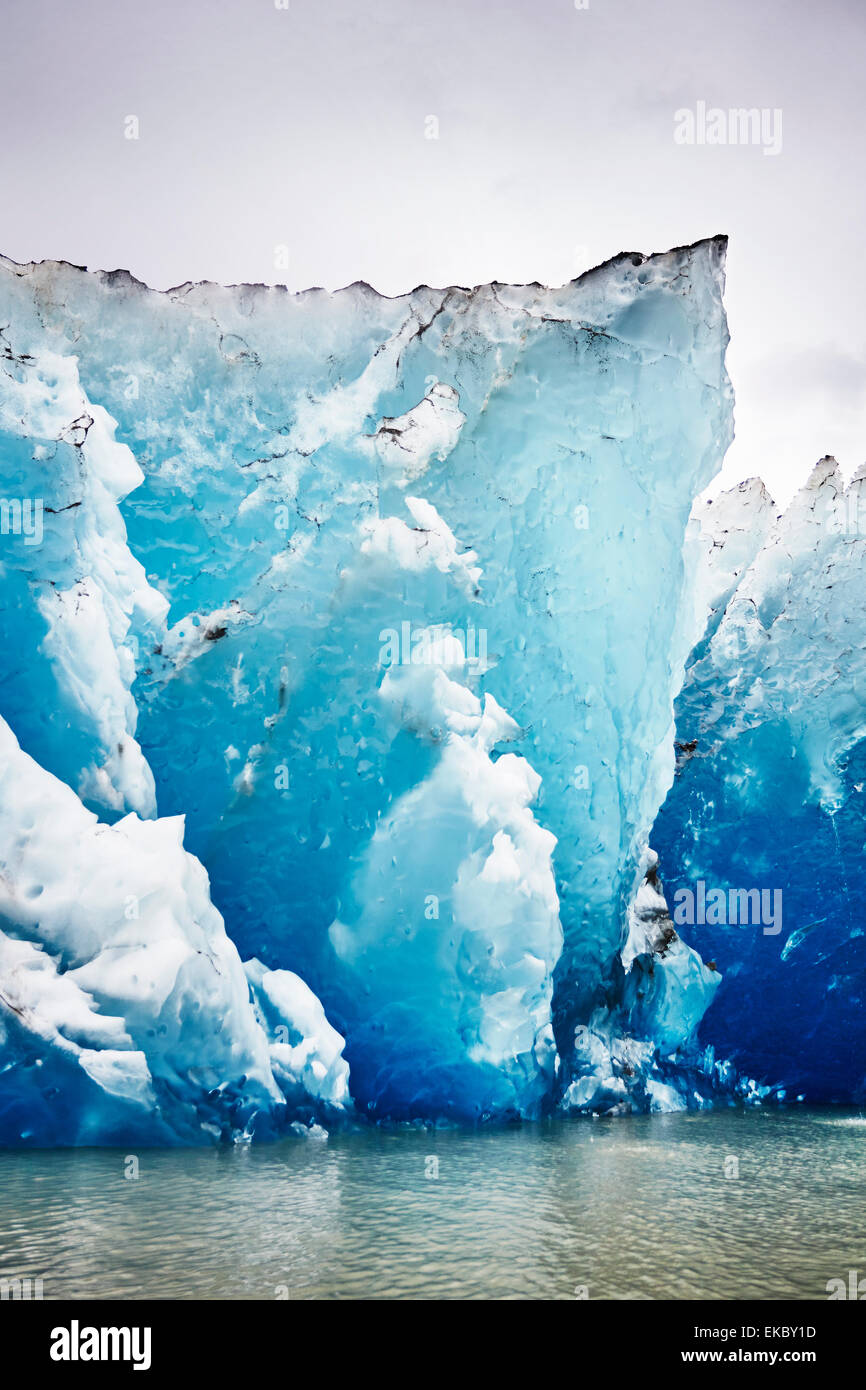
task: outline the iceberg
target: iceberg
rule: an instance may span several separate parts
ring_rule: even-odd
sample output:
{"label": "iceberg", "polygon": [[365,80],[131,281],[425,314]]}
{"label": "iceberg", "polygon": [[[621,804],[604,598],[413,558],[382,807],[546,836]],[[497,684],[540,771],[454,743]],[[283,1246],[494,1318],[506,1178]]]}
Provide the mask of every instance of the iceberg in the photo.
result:
{"label": "iceberg", "polygon": [[[96,1091],[58,1082],[66,1101],[50,1121],[30,1078],[15,1082],[1,1137],[38,1131],[44,1142],[100,1142],[139,1121],[193,1142],[201,1133],[264,1134],[329,1111],[403,1120],[533,1117],[552,1109],[675,1108],[694,1102],[694,1032],[719,987],[719,974],[667,926],[649,836],[675,774],[673,707],[702,610],[687,538],[692,500],[717,473],[732,435],[732,396],[725,368],[724,237],[656,255],[623,254],[559,289],[495,284],[383,297],[363,283],[336,292],[190,283],[159,294],[123,271],[91,273],[64,263],[0,264],[0,464],[4,499],[1,708],[17,779],[32,785],[33,832],[57,841],[55,898],[66,903],[63,933],[33,900],[21,922],[11,899],[0,913],[13,952],[35,952],[45,988],[28,1006],[35,1028],[55,1017],[49,991],[65,991],[56,1032],[41,1037],[45,1064],[82,1069],[65,1016],[112,1020]],[[134,929],[117,919],[118,902],[155,896],[155,925]],[[0,861],[14,864],[20,817],[9,784]],[[0,1066],[23,1079],[20,1022],[10,1018]],[[93,885],[88,914],[76,913],[78,873]],[[67,841],[63,819],[86,841],[87,859]],[[87,1023],[75,1047],[90,1047],[102,1024]]]}
{"label": "iceberg", "polygon": [[866,1020],[863,1009],[866,945],[858,910],[864,893],[864,787],[866,783],[866,643],[861,616],[866,529],[866,473],[862,468],[845,487],[836,460],[824,457],[785,511],[779,513],[760,481],[752,479],[696,511],[687,544],[694,575],[692,588],[701,634],[692,651],[677,706],[678,773],[651,834],[674,916],[684,919],[677,929],[723,976],[715,1001],[700,1026],[700,1040],[774,1096],[818,1102],[861,1102],[866,1092]]}

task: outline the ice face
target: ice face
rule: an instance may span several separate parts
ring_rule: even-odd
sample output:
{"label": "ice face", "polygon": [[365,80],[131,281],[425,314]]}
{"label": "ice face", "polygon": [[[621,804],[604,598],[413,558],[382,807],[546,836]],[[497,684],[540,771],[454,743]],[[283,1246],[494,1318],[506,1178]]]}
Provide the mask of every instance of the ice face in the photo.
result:
{"label": "ice face", "polygon": [[341,1058],[342,1040],[327,1023],[318,1001],[290,971],[268,972],[254,962],[245,969],[210,898],[206,871],[183,847],[182,817],[142,820],[133,812],[109,827],[83,806],[73,791],[24,754],[4,720],[0,722],[0,924],[0,1056],[4,1065],[0,1093],[0,1144],[29,1144],[122,1142],[187,1143],[278,1133],[289,1124],[336,1116],[348,1102],[347,1065]]}
{"label": "ice face", "polygon": [[724,980],[699,1032],[702,1039],[773,1091],[814,1100],[859,1100],[863,1097],[866,1024],[862,1003],[866,954],[858,907],[865,889],[863,866],[866,735],[861,609],[866,517],[866,479],[858,474],[845,490],[834,460],[824,458],[782,516],[758,483],[745,484],[702,510],[690,541],[698,558],[695,591],[709,597],[707,631],[693,652],[676,712],[681,767],[653,831],[668,902],[681,935],[719,968]]}
{"label": "ice face", "polygon": [[[514,739],[520,730],[489,693],[480,700],[436,665],[387,670],[379,692],[406,730],[442,744],[442,752],[427,777],[402,794],[381,818],[360,860],[329,936],[341,966],[364,983],[364,1007],[352,1031],[353,1093],[368,1106],[393,1116],[465,1114],[469,1097],[478,1115],[536,1114],[553,1088],[555,1049],[550,1020],[553,964],[561,952],[562,938],[552,861],[555,838],[537,824],[530,808],[541,782],[525,759],[507,752],[492,761],[493,746]],[[447,894],[430,893],[419,912],[418,890],[423,885],[447,886]],[[426,1062],[423,1077],[417,1074],[417,1058]]]}
{"label": "ice face", "polygon": [[[186,816],[185,848],[201,860],[233,943],[267,970],[297,972],[345,1039],[355,1100],[374,1117],[532,1115],[567,1090],[578,1109],[609,1064],[583,1045],[590,1026],[600,1038],[634,1030],[647,1088],[669,1086],[655,1071],[655,1018],[667,1057],[685,1042],[716,984],[686,947],[662,954],[636,923],[632,902],[648,868],[647,835],[673,775],[672,716],[696,600],[686,588],[683,545],[692,499],[716,473],[731,436],[731,396],[724,368],[723,238],[657,256],[624,255],[556,291],[539,286],[421,289],[392,301],[359,284],[337,293],[189,284],[159,295],[125,275],[0,262],[4,485],[10,497],[45,499],[43,545],[4,536],[8,601],[2,708],[27,752],[100,815]],[[624,980],[658,958],[657,1007],[626,1000]]]}
{"label": "ice face", "polygon": [[135,677],[138,631],[162,629],[168,603],[148,584],[141,564],[130,552],[117,502],[144,479],[128,447],[114,441],[114,423],[101,406],[89,402],[81,389],[75,357],[49,351],[13,352],[4,334],[0,336],[0,438],[2,442],[3,529],[2,544],[3,605],[0,609],[0,642],[6,656],[0,681],[3,711],[36,758],[77,790],[89,806],[103,813],[156,814],[154,779],[135,738],[137,710],[129,689]]}

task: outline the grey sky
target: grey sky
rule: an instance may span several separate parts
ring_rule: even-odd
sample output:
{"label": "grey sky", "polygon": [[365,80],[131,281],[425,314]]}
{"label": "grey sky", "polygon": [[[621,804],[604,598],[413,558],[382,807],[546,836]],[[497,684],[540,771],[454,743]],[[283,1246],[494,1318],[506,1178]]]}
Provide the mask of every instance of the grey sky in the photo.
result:
{"label": "grey sky", "polygon": [[[785,500],[821,453],[834,452],[849,472],[866,458],[866,337],[862,264],[866,5],[859,0],[593,0],[582,10],[571,0],[290,0],[288,11],[263,0],[1,0],[0,61],[4,114],[0,167],[0,250],[20,260],[60,257],[95,268],[124,267],[160,289],[191,278],[336,287],[361,277],[390,295],[417,285],[539,280],[555,284],[620,250],[660,250],[724,230],[731,236],[727,298],[732,337],[729,365],[737,393],[737,437],[725,470],[726,482],[759,471],[779,500]],[[681,145],[674,142],[674,111],[707,106],[782,109],[782,150],[775,158],[757,145]],[[124,118],[138,116],[140,139],[124,138]],[[274,248],[289,246],[289,269],[277,268]],[[428,139],[430,115],[439,120],[438,139]]]}

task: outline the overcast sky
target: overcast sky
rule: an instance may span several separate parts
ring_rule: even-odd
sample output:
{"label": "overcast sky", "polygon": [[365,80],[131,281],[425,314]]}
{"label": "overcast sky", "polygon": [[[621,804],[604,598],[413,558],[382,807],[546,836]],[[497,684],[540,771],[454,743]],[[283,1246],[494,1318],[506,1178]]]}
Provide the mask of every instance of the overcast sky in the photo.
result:
{"label": "overcast sky", "polygon": [[[587,0],[393,0],[259,0],[0,0],[3,133],[0,145],[0,250],[20,261],[55,256],[94,268],[124,267],[156,288],[202,278],[337,287],[359,278],[392,295],[417,285],[540,280],[554,285],[621,250],[661,250],[719,232],[728,232],[729,367],[737,393],[737,436],[725,469],[726,482],[760,472],[778,500],[785,501],[820,454],[834,452],[849,472],[866,459],[866,315],[864,311],[864,82],[866,78],[866,2],[854,0]],[[677,144],[674,112],[709,107],[781,110],[781,151],[765,155],[763,144]],[[130,115],[138,118],[138,140],[125,138]],[[288,246],[287,270],[274,256]]]}

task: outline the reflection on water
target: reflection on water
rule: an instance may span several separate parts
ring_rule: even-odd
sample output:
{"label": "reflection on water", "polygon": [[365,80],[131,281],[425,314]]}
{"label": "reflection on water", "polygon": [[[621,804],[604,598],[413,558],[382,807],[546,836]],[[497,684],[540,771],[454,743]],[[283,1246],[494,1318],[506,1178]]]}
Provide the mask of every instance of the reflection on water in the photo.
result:
{"label": "reflection on water", "polygon": [[44,1298],[350,1298],[354,1297],[574,1299],[581,1285],[591,1298],[824,1299],[828,1279],[866,1272],[866,1122],[858,1112],[799,1110],[740,1111],[569,1122],[492,1131],[372,1131],[227,1150],[140,1151],[140,1178],[124,1178],[125,1154],[118,1150],[0,1152],[0,1277],[44,1277]]}

